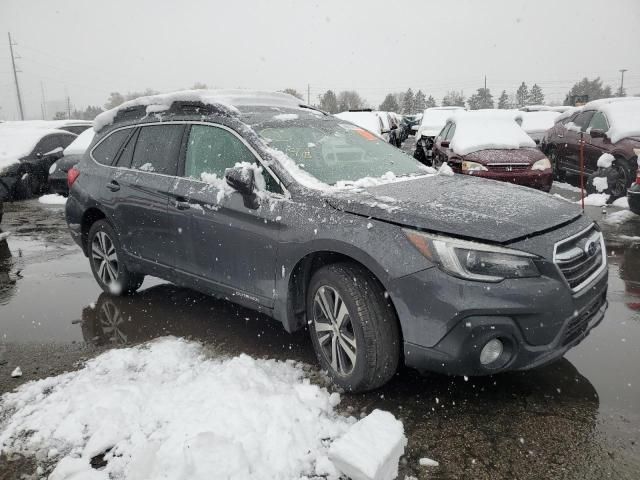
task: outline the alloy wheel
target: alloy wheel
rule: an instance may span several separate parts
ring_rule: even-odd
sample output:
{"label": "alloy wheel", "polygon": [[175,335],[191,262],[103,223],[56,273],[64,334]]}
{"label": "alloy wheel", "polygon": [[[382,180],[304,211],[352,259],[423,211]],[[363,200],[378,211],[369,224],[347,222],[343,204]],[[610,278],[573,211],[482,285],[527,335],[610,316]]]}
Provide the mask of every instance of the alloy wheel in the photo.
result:
{"label": "alloy wheel", "polygon": [[626,193],[627,187],[629,183],[627,176],[627,172],[624,167],[618,165],[614,165],[613,168],[615,170],[616,174],[614,185],[611,188],[611,194],[615,197],[623,197]]}
{"label": "alloy wheel", "polygon": [[101,281],[106,285],[111,285],[117,280],[118,274],[118,259],[116,250],[113,242],[107,234],[102,231],[98,231],[94,237],[92,243],[92,258],[96,272]]}
{"label": "alloy wheel", "polygon": [[321,350],[326,359],[336,373],[345,376],[349,375],[355,367],[357,355],[357,344],[352,322],[347,306],[336,290],[328,286],[321,286],[315,293],[313,305],[313,317],[315,333]]}

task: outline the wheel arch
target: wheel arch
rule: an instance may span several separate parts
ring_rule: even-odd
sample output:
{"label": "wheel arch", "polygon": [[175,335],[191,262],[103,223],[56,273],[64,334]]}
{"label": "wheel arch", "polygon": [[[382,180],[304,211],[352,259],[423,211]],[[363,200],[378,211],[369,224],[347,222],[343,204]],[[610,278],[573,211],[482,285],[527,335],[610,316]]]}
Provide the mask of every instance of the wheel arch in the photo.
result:
{"label": "wheel arch", "polygon": [[91,207],[86,210],[83,214],[81,220],[81,243],[82,249],[85,255],[88,256],[88,235],[92,225],[97,221],[106,219],[106,216],[103,211],[95,207]]}
{"label": "wheel arch", "polygon": [[[276,310],[276,317],[280,319],[288,332],[292,332],[304,327],[307,321],[306,316],[306,302],[307,290],[313,273],[323,266],[335,263],[350,263],[358,266],[368,272],[373,280],[379,283],[382,289],[386,291],[387,277],[383,269],[373,259],[363,252],[359,255],[337,249],[320,249],[305,254],[295,263],[290,273],[282,282],[281,288],[284,294],[280,304],[279,315]],[[387,298],[397,318],[398,316],[397,310],[390,295]]]}

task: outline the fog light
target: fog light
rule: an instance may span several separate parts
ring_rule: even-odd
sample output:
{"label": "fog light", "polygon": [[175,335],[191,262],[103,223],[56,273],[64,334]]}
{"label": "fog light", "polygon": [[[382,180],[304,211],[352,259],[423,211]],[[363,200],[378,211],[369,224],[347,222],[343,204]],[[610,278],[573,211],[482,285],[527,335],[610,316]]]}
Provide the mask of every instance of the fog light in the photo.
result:
{"label": "fog light", "polygon": [[486,343],[482,350],[480,354],[480,363],[483,365],[488,365],[494,362],[503,354],[504,348],[502,341],[496,338],[494,338]]}

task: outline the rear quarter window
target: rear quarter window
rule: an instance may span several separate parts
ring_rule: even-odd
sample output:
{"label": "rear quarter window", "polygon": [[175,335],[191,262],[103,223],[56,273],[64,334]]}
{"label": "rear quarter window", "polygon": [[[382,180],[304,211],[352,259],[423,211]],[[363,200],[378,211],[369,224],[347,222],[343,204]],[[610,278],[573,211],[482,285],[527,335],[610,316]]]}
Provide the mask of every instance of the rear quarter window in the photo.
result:
{"label": "rear quarter window", "polygon": [[113,161],[115,158],[123,143],[131,131],[131,129],[122,129],[114,132],[108,136],[95,147],[92,152],[91,155],[96,162],[105,165],[112,165]]}

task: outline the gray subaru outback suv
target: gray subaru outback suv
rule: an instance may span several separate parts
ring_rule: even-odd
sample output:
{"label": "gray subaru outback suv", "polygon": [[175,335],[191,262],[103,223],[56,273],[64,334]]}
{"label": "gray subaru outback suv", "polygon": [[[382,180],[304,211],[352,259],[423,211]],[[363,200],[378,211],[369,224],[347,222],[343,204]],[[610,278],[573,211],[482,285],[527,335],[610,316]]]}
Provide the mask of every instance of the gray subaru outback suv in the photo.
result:
{"label": "gray subaru outback suv", "polygon": [[389,381],[401,363],[420,369],[460,375],[480,375],[533,368],[560,358],[602,320],[606,308],[607,258],[601,230],[575,206],[543,193],[504,183],[433,171],[367,131],[305,105],[289,95],[232,91],[191,92],[139,98],[101,115],[95,122],[96,136],[80,163],[69,171],[70,196],[65,209],[71,235],[87,255],[96,280],[107,293],[133,294],[147,274],[263,311],[281,322],[288,332],[307,327],[321,365],[341,387],[351,390],[371,390]]}

